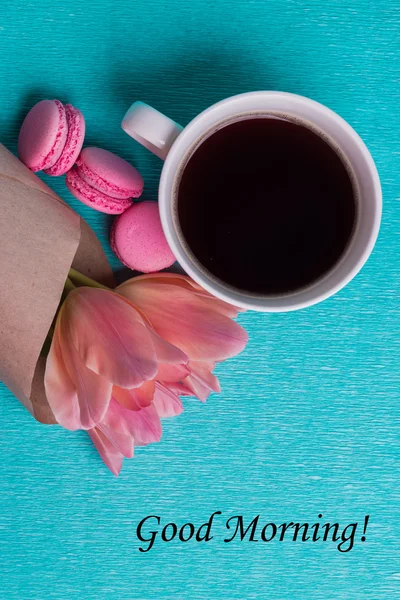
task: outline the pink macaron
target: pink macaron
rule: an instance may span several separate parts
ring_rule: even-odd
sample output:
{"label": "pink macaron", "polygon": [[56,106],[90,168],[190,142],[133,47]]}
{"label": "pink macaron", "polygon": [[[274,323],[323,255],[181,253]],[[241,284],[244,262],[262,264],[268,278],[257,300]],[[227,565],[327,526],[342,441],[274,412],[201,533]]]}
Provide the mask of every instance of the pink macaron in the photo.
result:
{"label": "pink macaron", "polygon": [[85,135],[85,121],[81,112],[69,104],[64,105],[58,100],[43,100],[36,104],[29,112],[25,118],[19,134],[18,145],[18,154],[21,161],[31,170],[35,172],[43,170],[50,175],[63,175],[73,166],[81,150]]}
{"label": "pink macaron", "polygon": [[146,273],[156,272],[171,266],[176,260],[170,248],[163,232],[158,209],[158,205],[154,202],[145,201],[134,205],[117,218],[113,225],[111,233],[111,247],[121,262],[130,269]]}
{"label": "pink macaron", "polygon": [[143,179],[139,172],[129,163],[115,154],[100,148],[88,147],[83,149],[78,158],[74,167],[67,173],[66,180],[67,187],[74,196],[85,204],[101,212],[109,214],[121,214],[132,205],[132,198],[138,198],[142,193],[144,184]]}

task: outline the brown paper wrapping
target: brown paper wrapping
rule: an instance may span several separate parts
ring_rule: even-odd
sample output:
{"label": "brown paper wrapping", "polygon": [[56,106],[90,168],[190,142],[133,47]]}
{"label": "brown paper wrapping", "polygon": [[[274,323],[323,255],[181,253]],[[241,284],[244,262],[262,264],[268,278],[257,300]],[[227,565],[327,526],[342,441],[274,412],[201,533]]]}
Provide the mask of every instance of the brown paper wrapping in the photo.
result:
{"label": "brown paper wrapping", "polygon": [[44,423],[54,423],[55,419],[47,402],[43,383],[45,360],[40,353],[57,310],[70,266],[98,281],[113,286],[113,279],[110,266],[98,240],[91,228],[47,186],[0,143],[0,379],[38,420]]}

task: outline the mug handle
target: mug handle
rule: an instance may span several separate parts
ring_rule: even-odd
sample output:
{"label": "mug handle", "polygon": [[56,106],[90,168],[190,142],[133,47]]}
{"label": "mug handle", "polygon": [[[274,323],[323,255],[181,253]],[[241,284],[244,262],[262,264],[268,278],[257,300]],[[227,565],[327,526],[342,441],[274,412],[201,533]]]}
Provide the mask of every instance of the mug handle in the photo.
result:
{"label": "mug handle", "polygon": [[125,132],[153,153],[163,160],[165,160],[172,145],[183,129],[184,128],[157,110],[142,102],[138,101],[133,103],[125,115],[121,125]]}

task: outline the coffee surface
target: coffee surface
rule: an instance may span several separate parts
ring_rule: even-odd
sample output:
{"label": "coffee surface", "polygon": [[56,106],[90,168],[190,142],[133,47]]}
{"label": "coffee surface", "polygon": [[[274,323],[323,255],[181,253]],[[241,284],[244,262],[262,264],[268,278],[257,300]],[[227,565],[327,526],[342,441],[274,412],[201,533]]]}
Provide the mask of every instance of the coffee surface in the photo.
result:
{"label": "coffee surface", "polygon": [[332,268],[342,255],[351,237],[356,222],[356,200],[350,172],[334,148],[320,135],[303,124],[282,118],[270,117],[251,117],[224,126],[203,141],[188,160],[177,187],[177,213],[182,236],[199,263],[214,276],[229,285],[247,292],[270,295],[292,292],[311,284]]}

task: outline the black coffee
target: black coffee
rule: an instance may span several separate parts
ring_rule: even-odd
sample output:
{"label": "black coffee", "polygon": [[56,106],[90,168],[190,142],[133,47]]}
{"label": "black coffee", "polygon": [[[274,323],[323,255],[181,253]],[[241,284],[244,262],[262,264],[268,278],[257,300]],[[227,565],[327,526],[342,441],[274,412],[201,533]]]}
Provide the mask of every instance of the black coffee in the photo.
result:
{"label": "black coffee", "polygon": [[184,240],[196,259],[211,274],[229,285],[244,291],[268,295],[290,292],[311,284],[332,268],[344,252],[354,229],[356,218],[356,201],[350,172],[332,146],[318,134],[304,125],[282,118],[264,116],[244,119],[223,126],[200,144],[189,159],[178,184],[178,221]]}

